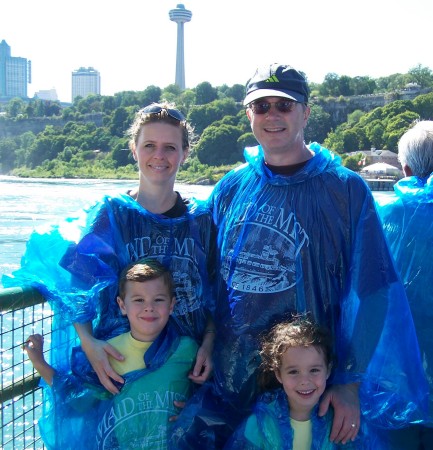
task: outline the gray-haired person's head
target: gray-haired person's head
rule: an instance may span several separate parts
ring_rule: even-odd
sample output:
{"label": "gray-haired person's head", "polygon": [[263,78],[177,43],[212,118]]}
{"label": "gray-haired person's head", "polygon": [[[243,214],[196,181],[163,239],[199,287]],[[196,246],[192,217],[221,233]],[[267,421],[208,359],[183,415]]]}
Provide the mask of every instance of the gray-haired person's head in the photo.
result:
{"label": "gray-haired person's head", "polygon": [[398,144],[398,158],[404,170],[407,166],[413,174],[411,175],[423,178],[428,177],[433,171],[433,121],[417,121],[415,125],[406,132],[401,138]]}

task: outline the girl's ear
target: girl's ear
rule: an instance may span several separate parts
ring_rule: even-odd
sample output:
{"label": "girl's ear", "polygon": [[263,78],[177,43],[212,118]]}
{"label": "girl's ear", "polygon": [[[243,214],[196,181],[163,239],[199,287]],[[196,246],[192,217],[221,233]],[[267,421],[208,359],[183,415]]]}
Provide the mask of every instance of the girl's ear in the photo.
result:
{"label": "girl's ear", "polygon": [[117,302],[121,311],[122,315],[125,316],[127,315],[126,310],[125,304],[123,299],[119,296],[117,298]]}
{"label": "girl's ear", "polygon": [[278,370],[274,370],[275,377],[276,377],[279,383],[283,384],[282,381],[281,374],[280,376],[280,371]]}

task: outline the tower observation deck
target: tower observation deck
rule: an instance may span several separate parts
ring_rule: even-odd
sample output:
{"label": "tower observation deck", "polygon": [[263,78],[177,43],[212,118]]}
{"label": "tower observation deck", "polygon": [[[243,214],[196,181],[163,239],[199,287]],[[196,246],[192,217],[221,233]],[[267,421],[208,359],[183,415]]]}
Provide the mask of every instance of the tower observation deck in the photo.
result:
{"label": "tower observation deck", "polygon": [[186,9],[183,4],[178,4],[175,9],[170,10],[169,13],[170,20],[177,23],[177,43],[176,64],[176,68],[175,83],[180,89],[185,90],[185,74],[184,51],[184,23],[189,22],[192,16],[192,12]]}

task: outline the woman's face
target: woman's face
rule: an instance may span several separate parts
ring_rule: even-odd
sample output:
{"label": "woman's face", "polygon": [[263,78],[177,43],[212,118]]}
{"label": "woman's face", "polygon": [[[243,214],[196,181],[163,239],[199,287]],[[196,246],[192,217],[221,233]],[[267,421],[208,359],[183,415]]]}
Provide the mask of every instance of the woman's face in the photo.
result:
{"label": "woman's face", "polygon": [[138,138],[133,154],[134,158],[138,163],[140,175],[150,182],[159,184],[174,183],[178,169],[185,159],[189,150],[183,150],[182,145],[182,132],[181,128],[164,122],[151,122],[142,126]]}

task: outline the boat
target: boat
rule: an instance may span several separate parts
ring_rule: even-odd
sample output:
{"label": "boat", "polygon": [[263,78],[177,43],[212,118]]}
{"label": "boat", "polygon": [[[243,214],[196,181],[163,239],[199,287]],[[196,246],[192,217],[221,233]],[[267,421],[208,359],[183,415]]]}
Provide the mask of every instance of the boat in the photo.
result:
{"label": "boat", "polygon": [[372,191],[393,191],[393,187],[397,180],[393,178],[392,179],[386,178],[364,178],[364,179]]}

